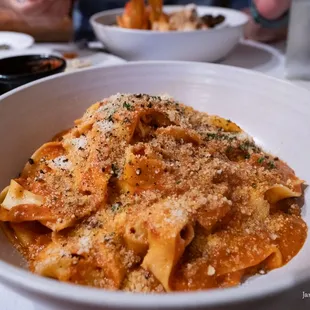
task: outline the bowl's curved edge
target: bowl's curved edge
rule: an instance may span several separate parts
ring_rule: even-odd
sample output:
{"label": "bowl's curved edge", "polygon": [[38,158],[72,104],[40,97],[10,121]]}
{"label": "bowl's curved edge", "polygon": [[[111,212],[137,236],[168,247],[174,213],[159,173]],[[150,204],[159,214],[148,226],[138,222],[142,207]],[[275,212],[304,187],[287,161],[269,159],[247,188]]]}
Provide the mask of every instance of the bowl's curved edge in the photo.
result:
{"label": "bowl's curved edge", "polygon": [[167,65],[171,64],[178,65],[197,66],[202,66],[209,67],[209,69],[222,68],[221,70],[227,70],[237,72],[242,72],[248,75],[257,76],[272,81],[283,84],[295,89],[300,92],[304,92],[306,96],[310,96],[310,90],[294,84],[289,81],[268,75],[267,74],[243,68],[223,64],[199,62],[185,61],[156,60],[151,61],[135,61],[96,67],[84,68],[77,71],[70,72],[64,73],[60,73],[31,82],[24,85],[4,94],[0,96],[0,103],[1,105],[1,100],[14,93],[24,89],[29,88],[34,85],[42,83],[49,80],[58,78],[62,76],[69,76],[77,74],[81,74],[86,71],[90,71],[103,70],[107,67],[112,68],[110,67],[135,66],[144,66],[148,65],[153,66]]}
{"label": "bowl's curved edge", "polygon": [[66,302],[78,303],[84,305],[100,306],[102,307],[106,306],[114,308],[139,309],[149,309],[153,307],[163,307],[166,309],[176,309],[181,306],[191,308],[199,306],[222,306],[270,296],[290,288],[303,282],[304,278],[296,281],[295,277],[290,277],[280,283],[280,285],[273,285],[269,287],[261,287],[259,291],[254,291],[245,284],[242,289],[238,288],[213,289],[207,291],[165,294],[151,294],[129,293],[118,291],[107,291],[102,289],[85,287],[77,285],[69,284],[42,277],[9,265],[0,261],[0,278],[2,282],[20,292],[26,291],[34,295],[38,294],[49,298],[62,300]]}

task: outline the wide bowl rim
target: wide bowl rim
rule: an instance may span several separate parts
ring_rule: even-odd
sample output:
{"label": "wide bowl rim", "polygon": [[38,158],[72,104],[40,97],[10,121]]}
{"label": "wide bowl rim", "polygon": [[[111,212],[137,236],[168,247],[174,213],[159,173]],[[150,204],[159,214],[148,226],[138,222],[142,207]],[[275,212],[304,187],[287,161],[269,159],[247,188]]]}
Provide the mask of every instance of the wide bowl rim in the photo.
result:
{"label": "wide bowl rim", "polygon": [[[112,16],[110,15],[121,14],[124,10],[124,8],[120,8],[102,11],[94,14],[90,17],[90,22],[93,28],[98,26],[113,31],[121,33],[128,33],[138,35],[151,35],[162,36],[181,35],[186,36],[199,33],[204,33],[202,34],[227,31],[227,29],[232,29],[242,27],[249,21],[249,17],[246,13],[233,9],[228,8],[205,6],[195,6],[199,9],[211,9],[219,10],[225,12],[229,12],[240,16],[240,21],[237,25],[230,26],[223,28],[219,28],[209,29],[205,30],[201,29],[189,31],[169,31],[165,32],[152,30],[134,29],[129,29],[118,27],[111,25],[100,23],[96,20],[99,18]],[[176,9],[184,7],[184,5],[165,5],[164,8],[171,9],[176,8]]]}
{"label": "wide bowl rim", "polygon": [[[268,296],[292,287],[306,280],[310,279],[310,273],[308,268],[302,268],[296,272],[287,273],[281,280],[274,281],[268,285],[263,286],[258,290],[247,285],[243,285],[242,289],[238,288],[216,289],[207,291],[163,294],[158,299],[158,294],[144,294],[120,292],[114,292],[101,289],[92,288],[60,282],[35,275],[21,268],[13,266],[5,262],[0,260],[0,279],[9,286],[14,288],[15,290],[33,292],[54,299],[61,299],[68,302],[78,303],[82,305],[104,306],[108,306],[112,308],[125,307],[132,309],[143,309],[153,307],[164,307],[167,309],[172,308],[198,306],[213,306],[239,302],[251,299],[256,299]],[[109,68],[144,66],[173,65],[184,66],[202,66],[206,69],[238,73],[265,79],[270,82],[281,84],[310,97],[310,91],[286,81],[275,78],[255,71],[218,64],[176,61],[138,61],[136,62],[111,65]],[[72,75],[83,75],[84,71],[106,70],[105,66],[94,68],[87,68],[80,71],[66,74],[59,74],[35,81],[20,87],[0,96],[0,105],[2,104],[2,100],[16,93],[51,80],[64,77],[67,78]],[[307,112],[307,106],[304,104],[299,106]]]}

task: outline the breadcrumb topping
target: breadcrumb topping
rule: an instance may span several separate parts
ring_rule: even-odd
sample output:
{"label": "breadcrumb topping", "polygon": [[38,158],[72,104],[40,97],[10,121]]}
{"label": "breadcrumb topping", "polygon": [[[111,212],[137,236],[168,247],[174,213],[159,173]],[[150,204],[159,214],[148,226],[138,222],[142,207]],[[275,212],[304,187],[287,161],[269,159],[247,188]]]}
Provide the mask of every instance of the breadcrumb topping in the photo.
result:
{"label": "breadcrumb topping", "polygon": [[116,94],[91,106],[73,128],[58,136],[57,141],[45,144],[31,157],[17,182],[27,190],[44,198],[43,206],[17,206],[0,216],[0,220],[10,222],[20,249],[28,260],[30,268],[34,272],[63,281],[115,290],[149,293],[196,290],[237,285],[247,277],[256,273],[263,274],[286,263],[298,253],[306,238],[307,228],[300,215],[301,208],[297,197],[302,195],[302,182],[282,160],[265,152],[245,133],[231,121],[196,111],[174,100],[169,95],[157,96],[142,94]]}

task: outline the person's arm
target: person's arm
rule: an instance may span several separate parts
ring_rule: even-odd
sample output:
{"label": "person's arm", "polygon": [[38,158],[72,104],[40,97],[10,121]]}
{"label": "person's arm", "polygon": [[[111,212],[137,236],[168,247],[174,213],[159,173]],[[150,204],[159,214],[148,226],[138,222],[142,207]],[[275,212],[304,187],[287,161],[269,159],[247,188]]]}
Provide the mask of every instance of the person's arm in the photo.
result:
{"label": "person's arm", "polygon": [[282,40],[286,38],[287,32],[287,25],[283,25],[279,26],[280,23],[276,22],[290,9],[291,0],[252,0],[255,7],[260,16],[269,21],[273,26],[272,28],[264,27],[255,17],[254,19],[250,12],[250,9],[246,10],[250,16],[250,20],[246,27],[245,32],[245,38],[258,41],[267,42]]}
{"label": "person's arm", "polygon": [[274,20],[282,16],[289,9],[291,2],[291,0],[253,0],[259,13],[265,18],[270,20]]}

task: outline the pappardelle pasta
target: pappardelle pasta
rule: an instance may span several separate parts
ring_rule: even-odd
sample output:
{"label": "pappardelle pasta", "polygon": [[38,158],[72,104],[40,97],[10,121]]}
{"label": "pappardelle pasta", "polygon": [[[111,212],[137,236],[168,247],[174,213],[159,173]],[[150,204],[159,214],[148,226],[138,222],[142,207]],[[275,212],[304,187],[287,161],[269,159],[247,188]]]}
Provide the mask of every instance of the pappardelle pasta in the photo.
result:
{"label": "pappardelle pasta", "polygon": [[261,274],[282,266],[294,257],[302,247],[307,236],[307,227],[300,214],[301,208],[299,201],[303,194],[302,187],[303,181],[296,177],[294,171],[278,158],[266,153],[238,126],[229,120],[197,111],[166,96],[152,96],[144,94],[118,94],[92,105],[81,118],[76,121],[74,127],[59,134],[51,141],[40,147],[29,159],[19,177],[12,180],[0,195],[0,220],[6,234],[26,259],[32,272],[62,281],[108,289],[136,292],[164,292],[197,290],[235,286],[239,284],[247,277],[257,273]]}

